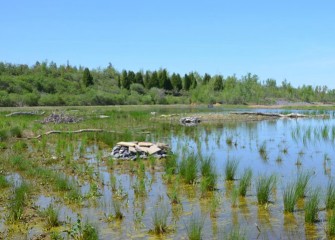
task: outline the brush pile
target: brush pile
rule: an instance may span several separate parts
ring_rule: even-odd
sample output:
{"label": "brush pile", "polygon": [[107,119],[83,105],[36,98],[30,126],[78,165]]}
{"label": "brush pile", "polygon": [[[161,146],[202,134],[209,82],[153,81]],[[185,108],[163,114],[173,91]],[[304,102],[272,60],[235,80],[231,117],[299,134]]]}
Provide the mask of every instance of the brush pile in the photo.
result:
{"label": "brush pile", "polygon": [[131,160],[136,160],[138,157],[142,159],[146,159],[150,156],[152,156],[158,158],[165,158],[167,155],[169,150],[169,146],[167,144],[161,143],[141,142],[119,142],[113,149],[111,153],[111,156],[116,159]]}
{"label": "brush pile", "polygon": [[64,113],[58,113],[60,114],[54,113],[52,113],[52,114],[42,120],[41,123],[45,124],[50,123],[58,124],[63,123],[75,123],[79,122],[83,120],[83,118],[79,118],[72,116],[65,115]]}

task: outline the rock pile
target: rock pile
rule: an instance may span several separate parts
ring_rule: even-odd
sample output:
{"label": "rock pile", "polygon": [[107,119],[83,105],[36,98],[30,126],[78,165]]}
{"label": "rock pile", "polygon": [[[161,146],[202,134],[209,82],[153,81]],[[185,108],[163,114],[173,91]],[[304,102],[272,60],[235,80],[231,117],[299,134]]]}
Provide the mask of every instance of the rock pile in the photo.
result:
{"label": "rock pile", "polygon": [[149,142],[120,142],[112,149],[111,156],[116,159],[132,160],[136,160],[137,157],[144,159],[148,158],[149,155],[158,158],[162,158],[166,157],[169,149],[169,146],[163,143],[156,143],[156,144]]}
{"label": "rock pile", "polygon": [[56,113],[52,113],[52,114],[42,120],[41,123],[45,124],[48,123],[53,123],[57,124],[64,123],[75,123],[79,122],[83,120],[83,118],[78,118],[73,116],[69,116],[62,113],[58,114]]}
{"label": "rock pile", "polygon": [[184,117],[180,119],[180,123],[185,126],[194,126],[200,123],[201,122],[200,118],[196,117]]}

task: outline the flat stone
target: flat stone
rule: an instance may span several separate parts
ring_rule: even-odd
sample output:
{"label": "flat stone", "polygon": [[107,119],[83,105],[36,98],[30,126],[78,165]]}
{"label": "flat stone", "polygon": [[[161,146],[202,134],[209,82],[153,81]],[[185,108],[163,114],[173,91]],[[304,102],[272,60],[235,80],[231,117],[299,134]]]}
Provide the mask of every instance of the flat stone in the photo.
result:
{"label": "flat stone", "polygon": [[148,149],[148,153],[151,155],[160,151],[161,151],[161,149],[155,145],[153,145]]}
{"label": "flat stone", "polygon": [[137,153],[137,149],[136,151],[135,147],[129,147],[129,151],[133,153]]}
{"label": "flat stone", "polygon": [[149,147],[141,147],[136,145],[135,148],[138,152],[143,152],[148,153],[149,151]]}
{"label": "flat stone", "polygon": [[134,146],[138,143],[134,142],[118,142],[117,145],[129,147],[136,147]]}
{"label": "flat stone", "polygon": [[138,145],[140,147],[149,147],[153,145],[153,143],[149,142],[139,142]]}

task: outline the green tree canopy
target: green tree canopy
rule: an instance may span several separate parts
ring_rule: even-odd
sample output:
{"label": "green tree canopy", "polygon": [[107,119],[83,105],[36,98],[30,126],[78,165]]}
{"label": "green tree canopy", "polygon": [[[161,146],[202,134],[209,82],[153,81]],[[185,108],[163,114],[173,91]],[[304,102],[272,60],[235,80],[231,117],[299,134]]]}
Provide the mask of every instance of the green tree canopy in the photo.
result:
{"label": "green tree canopy", "polygon": [[91,74],[89,69],[87,68],[85,68],[83,74],[82,80],[84,85],[87,87],[94,84],[92,75]]}

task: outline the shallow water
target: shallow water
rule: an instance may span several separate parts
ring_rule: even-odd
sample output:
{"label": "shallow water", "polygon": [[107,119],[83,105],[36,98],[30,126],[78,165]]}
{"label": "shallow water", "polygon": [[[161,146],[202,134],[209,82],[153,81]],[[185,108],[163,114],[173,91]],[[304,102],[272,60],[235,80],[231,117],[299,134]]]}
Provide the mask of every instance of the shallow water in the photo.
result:
{"label": "shallow water", "polygon": [[[79,208],[72,209],[60,199],[52,196],[40,195],[34,203],[42,209],[52,203],[60,207],[60,221],[75,223],[79,214],[83,220],[87,220],[98,228],[102,239],[141,239],[160,238],[149,232],[153,227],[152,218],[157,205],[166,207],[169,213],[168,219],[169,231],[163,236],[169,239],[187,239],[187,225],[192,216],[198,216],[204,221],[203,239],[219,239],[235,226],[239,226],[245,233],[248,239],[319,239],[326,236],[325,229],[328,214],[323,210],[319,212],[317,224],[304,224],[304,200],[299,200],[296,210],[293,214],[283,214],[283,187],[294,180],[300,171],[310,171],[313,175],[309,187],[320,187],[323,197],[329,180],[333,178],[335,143],[335,118],[326,119],[314,118],[268,120],[253,122],[217,122],[210,125],[202,124],[192,127],[185,127],[175,123],[154,123],[146,140],[165,142],[169,143],[173,152],[181,159],[185,153],[194,153],[200,157],[210,156],[214,161],[219,178],[216,192],[208,193],[208,197],[201,197],[200,184],[190,185],[183,184],[181,180],[169,184],[164,180],[165,174],[161,162],[157,161],[155,168],[151,169],[147,162],[144,180],[146,195],[140,197],[135,190],[139,181],[139,175],[129,170],[133,168],[138,171],[138,163],[125,162],[119,163],[115,160],[114,168],[110,169],[107,164],[99,159],[98,152],[105,158],[112,149],[99,147],[99,143],[90,143],[86,145],[84,157],[86,164],[93,169],[92,177],[95,181],[81,180],[81,194],[89,196]],[[277,183],[269,204],[261,207],[257,203],[255,184],[259,174],[273,174],[277,175]],[[251,168],[253,172],[252,187],[248,190],[246,198],[237,198],[237,206],[232,206],[232,186],[238,184],[238,179],[245,168]],[[224,164],[229,159],[235,159],[239,162],[237,180],[233,182],[224,181]],[[117,220],[110,217],[114,214],[113,200],[121,202],[121,210],[124,216],[123,220]],[[171,204],[167,195],[177,186],[181,204]],[[215,194],[218,199],[218,204],[214,216],[210,214],[211,202]],[[182,110],[152,109],[165,114],[186,110]],[[266,159],[260,155],[259,148],[264,144],[267,155]],[[73,161],[79,161],[79,150],[74,152]],[[81,143],[74,139],[74,145],[80,147]],[[94,193],[92,183],[99,187]],[[226,114],[228,110],[214,110]],[[318,208],[324,208],[323,200]],[[19,178],[14,174],[14,182]],[[200,111],[191,108],[190,112]],[[114,183],[117,190],[111,189]],[[332,117],[334,112],[327,112]],[[266,111],[261,109],[252,111]],[[226,141],[231,140],[231,145]],[[281,110],[269,110],[276,112]],[[75,175],[72,179],[78,179]]]}

